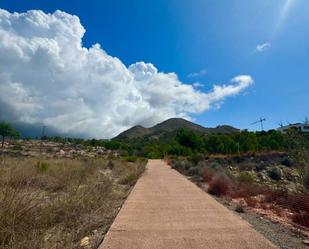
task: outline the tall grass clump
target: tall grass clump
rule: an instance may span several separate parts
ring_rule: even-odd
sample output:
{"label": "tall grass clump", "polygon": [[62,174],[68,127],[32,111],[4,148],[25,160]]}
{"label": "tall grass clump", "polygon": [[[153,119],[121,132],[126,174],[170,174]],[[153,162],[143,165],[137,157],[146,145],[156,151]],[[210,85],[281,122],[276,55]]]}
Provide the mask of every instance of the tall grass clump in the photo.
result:
{"label": "tall grass clump", "polygon": [[48,163],[42,161],[38,161],[35,166],[38,172],[39,172],[43,173],[47,171],[49,166]]}

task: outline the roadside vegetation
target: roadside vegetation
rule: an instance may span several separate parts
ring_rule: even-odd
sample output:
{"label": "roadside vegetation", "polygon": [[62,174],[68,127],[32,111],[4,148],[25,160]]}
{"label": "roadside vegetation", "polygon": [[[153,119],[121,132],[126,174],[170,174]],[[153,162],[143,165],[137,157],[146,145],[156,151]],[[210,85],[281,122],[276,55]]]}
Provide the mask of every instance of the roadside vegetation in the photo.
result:
{"label": "roadside vegetation", "polygon": [[63,249],[70,248],[97,248],[133,185],[144,170],[146,161],[141,159],[101,158],[57,159],[28,158],[22,157],[14,158],[7,156],[0,156],[0,248],[7,249],[42,249],[59,248]]}
{"label": "roadside vegetation", "polygon": [[194,157],[174,157],[168,161],[172,167],[190,178],[209,193],[220,198],[224,199],[231,205],[235,206],[236,211],[243,212],[250,210],[262,215],[270,216],[277,220],[307,229],[309,228],[309,201],[307,179],[303,173],[306,166],[302,165],[296,158],[285,152],[268,152],[266,153],[251,153],[240,155],[218,155],[206,156],[201,154]]}
{"label": "roadside vegetation", "polygon": [[[176,133],[168,135],[159,139],[149,139],[146,137],[138,139],[123,139],[101,140],[92,139],[88,140],[67,138],[55,137],[45,137],[46,140],[63,143],[68,142],[76,144],[81,144],[85,146],[102,146],[107,149],[121,151],[123,155],[132,156],[138,156],[150,158],[163,158],[168,155],[181,156],[193,156],[197,154],[241,154],[251,152],[284,151],[289,150],[292,146],[290,138],[292,133],[298,133],[291,130],[291,134],[283,134],[275,130],[271,130],[266,132],[254,132],[244,131],[227,134],[218,134],[200,135],[188,129],[178,129]],[[307,148],[309,148],[309,137],[304,137],[303,145]]]}

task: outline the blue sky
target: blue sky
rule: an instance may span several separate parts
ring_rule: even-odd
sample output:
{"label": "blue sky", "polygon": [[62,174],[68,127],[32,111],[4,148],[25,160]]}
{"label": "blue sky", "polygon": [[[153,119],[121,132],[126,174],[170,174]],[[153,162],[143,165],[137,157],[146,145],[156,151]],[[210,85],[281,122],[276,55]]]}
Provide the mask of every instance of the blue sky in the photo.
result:
{"label": "blue sky", "polygon": [[264,124],[267,129],[277,127],[279,123],[303,121],[308,114],[307,102],[309,93],[308,75],[309,71],[309,2],[305,0],[195,0],[191,1],[181,0],[158,0],[154,1],[138,0],[123,0],[105,1],[99,0],[85,1],[81,0],[67,1],[1,0],[0,7],[9,11],[23,12],[33,9],[38,9],[48,13],[59,9],[78,16],[86,31],[82,45],[89,47],[98,42],[107,53],[118,58],[127,66],[139,61],[150,62],[161,72],[175,72],[181,81],[187,84],[201,83],[200,91],[209,91],[214,84],[226,84],[236,75],[250,75],[254,80],[254,84],[236,96],[224,100],[219,108],[213,108],[201,114],[191,114],[197,122],[205,126],[213,126],[221,124],[230,124],[240,128],[259,129],[259,126],[249,126],[260,117],[265,117],[268,121]]}

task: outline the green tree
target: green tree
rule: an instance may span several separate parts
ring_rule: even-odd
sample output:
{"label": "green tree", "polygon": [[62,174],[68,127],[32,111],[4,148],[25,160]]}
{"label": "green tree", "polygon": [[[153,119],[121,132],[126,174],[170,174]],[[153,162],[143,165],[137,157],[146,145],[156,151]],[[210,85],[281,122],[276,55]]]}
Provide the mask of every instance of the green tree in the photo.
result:
{"label": "green tree", "polygon": [[2,136],[2,149],[4,145],[4,141],[6,137],[14,138],[18,138],[19,136],[18,130],[17,132],[9,123],[2,122],[1,124],[0,122],[0,136]]}
{"label": "green tree", "polygon": [[176,139],[180,145],[187,147],[194,151],[201,151],[203,148],[203,141],[201,137],[192,131],[187,129],[181,129],[177,131]]}
{"label": "green tree", "polygon": [[220,138],[220,136],[218,135],[208,135],[210,136],[206,136],[205,140],[205,144],[206,150],[212,153],[223,153],[224,151],[224,144]]}
{"label": "green tree", "polygon": [[258,149],[259,145],[257,139],[257,135],[254,133],[246,131],[242,131],[244,132],[238,133],[235,135],[235,139],[236,143],[239,143],[241,152],[242,151],[243,152],[253,151],[252,152],[260,150]]}

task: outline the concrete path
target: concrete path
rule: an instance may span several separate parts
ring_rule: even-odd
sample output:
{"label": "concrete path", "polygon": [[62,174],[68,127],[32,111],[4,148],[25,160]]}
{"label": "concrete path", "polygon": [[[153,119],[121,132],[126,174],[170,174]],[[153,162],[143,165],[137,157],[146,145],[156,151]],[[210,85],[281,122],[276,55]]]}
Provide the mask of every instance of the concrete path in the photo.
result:
{"label": "concrete path", "polygon": [[159,160],[150,160],[145,173],[138,181],[116,218],[99,249],[246,249],[272,249],[276,247],[254,230],[249,224],[220,204],[180,174]]}

